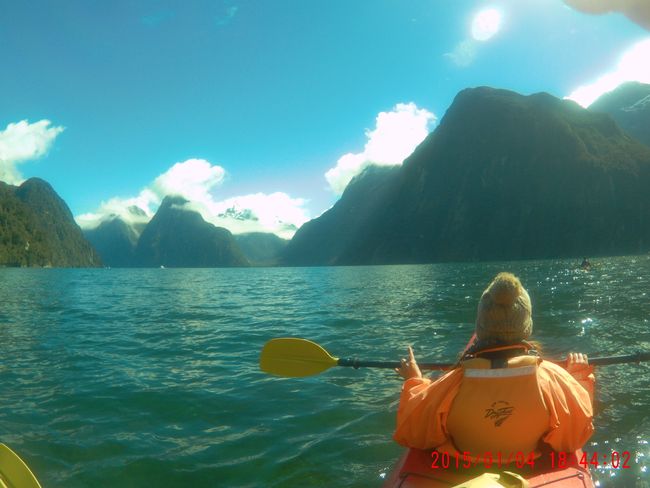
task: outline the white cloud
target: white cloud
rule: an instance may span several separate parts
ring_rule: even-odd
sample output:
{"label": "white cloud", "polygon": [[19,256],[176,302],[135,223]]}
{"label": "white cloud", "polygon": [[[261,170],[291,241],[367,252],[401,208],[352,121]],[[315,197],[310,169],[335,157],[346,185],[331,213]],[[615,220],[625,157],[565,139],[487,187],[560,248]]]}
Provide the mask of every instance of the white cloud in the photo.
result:
{"label": "white cloud", "polygon": [[611,71],[603,75],[593,82],[589,84],[581,86],[575,90],[566,98],[575,101],[584,107],[587,107],[603,94],[614,89],[622,83],[628,81],[636,81],[644,83],[650,83],[650,38],[648,38],[634,45],[623,54],[617,66]]}
{"label": "white cloud", "polygon": [[118,217],[130,225],[143,224],[147,223],[152,217],[154,213],[154,209],[160,204],[161,200],[158,195],[148,189],[144,189],[137,197],[129,198],[122,198],[116,197],[102,203],[96,212],[83,214],[74,218],[82,229],[91,229],[97,227],[102,221]]}
{"label": "white cloud", "polygon": [[[190,201],[196,201],[204,205],[209,204],[212,200],[211,190],[222,182],[226,171],[221,167],[202,159],[190,159],[175,164],[168,170],[157,178],[147,187],[142,190],[138,196],[125,198],[116,197],[101,203],[99,208],[96,212],[84,214],[76,217],[77,223],[83,228],[94,228],[105,220],[118,217],[130,224],[146,222],[151,218],[166,195],[180,195]],[[133,207],[142,211],[133,213]]]}
{"label": "white cloud", "polygon": [[9,123],[4,131],[0,131],[0,180],[10,184],[19,184],[24,180],[16,166],[23,162],[39,158],[47,154],[57,136],[63,131],[64,127],[52,126],[50,120],[43,120],[30,124],[26,119],[17,123]]}
{"label": "white cloud", "polygon": [[212,200],[211,191],[222,183],[225,175],[225,170],[219,166],[214,166],[206,160],[200,159],[190,159],[183,162],[174,164],[168,171],[156,178],[152,185],[152,191],[157,195],[163,197],[171,194],[180,195],[191,201],[208,202]]}
{"label": "white cloud", "polygon": [[292,198],[285,193],[276,192],[271,194],[258,193],[212,202],[208,205],[192,204],[190,208],[199,211],[206,220],[218,226],[225,227],[235,234],[250,232],[261,232],[274,233],[282,238],[289,239],[293,236],[296,230],[309,219],[309,213],[304,207],[308,201],[300,198]]}
{"label": "white cloud", "polygon": [[352,178],[358,174],[366,167],[371,164],[384,165],[400,165],[407,158],[429,133],[430,126],[436,119],[435,115],[425,109],[419,109],[414,103],[400,104],[395,106],[391,112],[380,112],[376,119],[376,126],[374,130],[366,130],[367,141],[362,153],[347,153],[338,160],[337,165],[326,172],[325,176],[332,190],[337,194],[341,194]]}
{"label": "white cloud", "polygon": [[220,201],[215,198],[214,192],[223,182],[226,172],[222,167],[201,159],[190,159],[176,164],[159,176],[136,197],[126,198],[114,198],[102,203],[96,212],[84,214],[76,217],[77,223],[83,228],[88,229],[96,227],[103,221],[117,216],[129,224],[147,223],[152,217],[166,195],[179,195],[191,202],[184,207],[199,212],[206,221],[225,228],[236,234],[247,232],[270,232],[289,239],[301,225],[309,219],[308,212],[304,207],[307,202],[302,199],[295,199],[283,193],[277,192],[269,195],[261,193],[232,198]]}

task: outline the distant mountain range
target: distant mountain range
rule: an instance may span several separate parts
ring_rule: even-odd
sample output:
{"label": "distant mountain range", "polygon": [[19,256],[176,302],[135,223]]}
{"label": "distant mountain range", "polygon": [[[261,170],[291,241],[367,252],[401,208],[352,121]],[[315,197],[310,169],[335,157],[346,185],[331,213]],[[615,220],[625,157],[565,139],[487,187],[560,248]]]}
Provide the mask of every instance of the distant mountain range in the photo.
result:
{"label": "distant mountain range", "polygon": [[92,246],[87,242],[64,201],[60,198],[48,183],[38,178],[31,178],[17,187],[0,182],[0,266],[29,267],[90,267],[101,266],[101,259]]}
{"label": "distant mountain range", "polygon": [[[541,92],[527,97],[505,90],[482,87],[460,91],[435,130],[401,166],[383,167],[371,166],[351,181],[339,201],[328,211],[302,226],[289,243],[272,234],[255,233],[235,235],[208,222],[182,197],[168,195],[148,224],[142,211],[133,206],[129,222],[113,215],[94,229],[80,230],[65,203],[46,182],[33,178],[18,187],[0,183],[0,266],[100,266],[197,267],[299,265],[348,265],[570,257],[644,253],[650,251],[650,106],[650,85],[629,83],[600,98],[586,110],[573,103]],[[229,217],[248,220],[255,217],[231,208]]]}
{"label": "distant mountain range", "polygon": [[216,267],[247,266],[249,263],[237,245],[230,231],[215,226],[205,221],[198,212],[183,209],[188,201],[178,196],[167,196],[163,201],[155,215],[145,228],[139,238],[134,252],[136,264],[140,266],[191,267]]}
{"label": "distant mountain range", "polygon": [[625,132],[647,145],[650,146],[650,85],[636,82],[628,82],[622,84],[614,90],[603,95],[589,106],[589,110],[606,113],[610,115]]}
{"label": "distant mountain range", "polygon": [[545,93],[523,96],[510,91],[481,87],[460,92],[437,128],[399,168],[370,168],[351,182],[339,201],[319,218],[305,224],[296,234],[283,253],[282,263],[288,265],[327,265],[421,263],[442,261],[495,260],[606,255],[648,252],[650,246],[650,149],[622,131],[610,116],[581,108],[573,102],[561,100]]}
{"label": "distant mountain range", "polygon": [[253,233],[234,236],[227,230],[206,222],[200,214],[187,206],[190,202],[180,196],[168,196],[163,201],[155,215],[148,224],[135,226],[128,224],[116,215],[102,222],[97,228],[85,230],[85,235],[100,253],[106,265],[114,267],[195,267],[269,266],[277,264],[278,254],[288,242],[272,234]]}
{"label": "distant mountain range", "polygon": [[251,265],[260,266],[273,266],[278,264],[278,259],[281,253],[287,245],[289,241],[283,239],[272,233],[253,232],[249,233],[239,234],[234,236],[235,240]]}

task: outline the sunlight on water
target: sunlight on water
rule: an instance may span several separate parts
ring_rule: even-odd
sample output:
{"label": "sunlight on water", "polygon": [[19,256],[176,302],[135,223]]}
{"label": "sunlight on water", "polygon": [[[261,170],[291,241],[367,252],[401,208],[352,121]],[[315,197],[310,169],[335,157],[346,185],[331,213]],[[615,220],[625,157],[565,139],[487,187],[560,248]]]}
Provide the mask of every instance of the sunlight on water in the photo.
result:
{"label": "sunlight on water", "polygon": [[[0,439],[21,453],[46,487],[159,486],[270,486],[378,486],[402,451],[391,439],[400,385],[393,371],[334,368],[315,377],[296,379],[270,377],[258,371],[258,354],[270,337],[306,337],[320,343],[334,356],[396,361],[410,344],[421,361],[453,361],[472,333],[478,298],[490,279],[501,270],[518,273],[534,301],[534,337],[543,343],[547,357],[562,357],[575,349],[597,356],[624,354],[650,347],[647,295],[650,290],[650,257],[597,259],[591,272],[580,271],[572,261],[540,261],[342,268],[175,270],[0,270],[0,334],[5,360],[0,367],[3,395],[0,405]],[[593,472],[601,487],[647,486],[650,427],[650,369],[648,363],[601,367],[597,372],[596,433],[585,450],[602,454],[630,452],[630,468],[597,467]]]}

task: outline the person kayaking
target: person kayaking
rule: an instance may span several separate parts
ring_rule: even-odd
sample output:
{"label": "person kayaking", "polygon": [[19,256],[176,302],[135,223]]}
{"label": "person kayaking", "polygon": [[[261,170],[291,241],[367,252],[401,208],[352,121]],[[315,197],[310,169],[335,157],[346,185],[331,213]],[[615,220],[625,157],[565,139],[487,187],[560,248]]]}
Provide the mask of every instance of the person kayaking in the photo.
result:
{"label": "person kayaking", "polygon": [[432,449],[454,456],[470,456],[475,459],[488,453],[494,458],[507,459],[522,453],[538,458],[544,452],[572,453],[584,445],[594,431],[592,402],[595,378],[586,354],[569,353],[566,369],[538,357],[532,343],[528,342],[533,327],[530,297],[518,278],[509,273],[499,273],[483,293],[478,304],[474,343],[464,353],[455,368],[434,381],[423,377],[410,346],[408,359],[403,359],[397,371],[405,380],[401,393],[394,439],[403,446],[422,449]]}

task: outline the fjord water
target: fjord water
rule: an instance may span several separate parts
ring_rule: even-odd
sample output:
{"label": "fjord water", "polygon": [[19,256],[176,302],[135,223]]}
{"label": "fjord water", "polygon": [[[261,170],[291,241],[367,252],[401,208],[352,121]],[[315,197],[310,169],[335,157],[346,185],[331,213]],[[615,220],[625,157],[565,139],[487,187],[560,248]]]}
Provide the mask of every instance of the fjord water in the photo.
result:
{"label": "fjord water", "polygon": [[[453,360],[472,333],[477,300],[490,279],[499,271],[510,270],[519,275],[533,297],[535,338],[544,343],[546,356],[559,357],[574,349],[597,355],[625,354],[650,347],[650,256],[597,259],[591,272],[578,271],[576,261],[560,261],[325,268],[221,269],[0,269],[0,336],[3,360],[0,364],[0,440],[18,451],[33,469],[45,487],[208,487],[377,486],[402,449],[391,441],[400,383],[393,371],[334,369],[315,377],[296,379],[270,377],[257,369],[261,346],[270,338],[287,336],[311,338],[337,356],[395,360],[412,344],[420,360]],[[631,469],[601,468],[594,473],[602,486],[647,486],[650,449],[650,364],[606,366],[597,370],[597,432],[586,449],[600,454],[631,451]]]}

